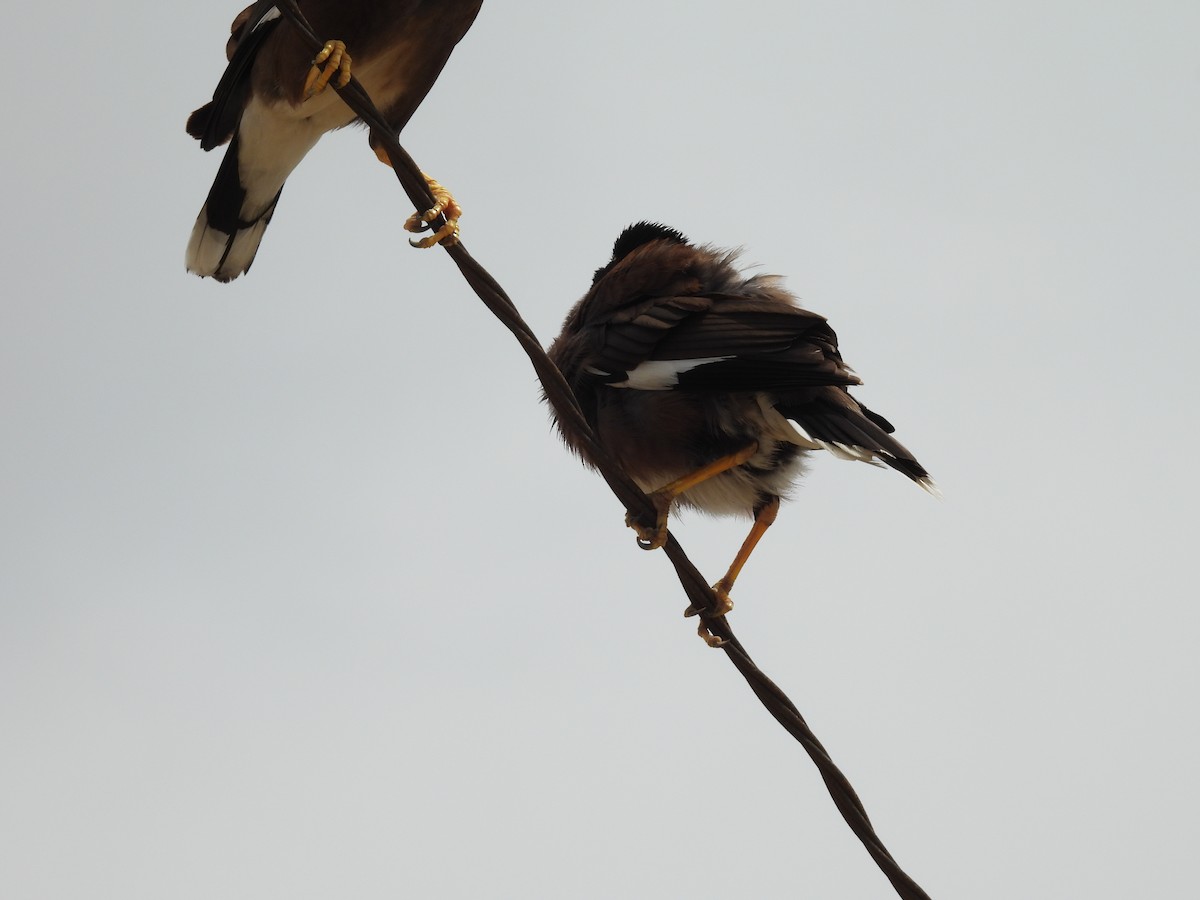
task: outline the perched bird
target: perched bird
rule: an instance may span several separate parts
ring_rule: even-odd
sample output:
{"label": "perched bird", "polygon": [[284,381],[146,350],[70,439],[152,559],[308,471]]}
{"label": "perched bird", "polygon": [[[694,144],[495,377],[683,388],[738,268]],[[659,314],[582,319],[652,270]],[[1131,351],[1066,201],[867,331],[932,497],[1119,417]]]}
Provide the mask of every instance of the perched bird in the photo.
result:
{"label": "perched bird", "polygon": [[[629,519],[644,549],[660,548],[666,541],[668,511],[673,507],[690,507],[719,515],[752,515],[753,527],[724,577],[714,585],[724,615],[735,579],[774,518],[792,483],[802,474],[808,452],[823,449],[839,458],[892,467],[935,495],[938,491],[925,468],[892,436],[893,425],[852,398],[847,388],[862,382],[842,360],[834,333],[822,316],[803,309],[775,275],[744,276],[735,266],[736,253],[692,244],[681,233],[663,225],[641,222],[626,229],[615,242],[611,260],[596,272],[591,288],[570,312],[548,353],[574,392],[599,443],[649,495],[659,514],[652,524]],[[589,464],[595,465],[583,443],[559,421],[562,439]]]}
{"label": "perched bird", "polygon": [[[334,91],[325,89],[332,79],[341,88],[355,75],[396,134],[404,127],[434,83],[453,50],[474,21],[483,0],[300,0],[299,6],[316,33],[331,39],[314,59],[298,33],[269,0],[258,0],[235,18],[227,48],[229,64],[214,93],[213,100],[190,115],[186,130],[207,150],[230,143],[191,236],[186,255],[187,270],[226,283],[249,269],[287,177],[324,133],[352,123],[357,117]],[[409,219],[405,227],[417,232],[444,210],[450,222],[437,234],[416,243],[422,247],[456,236],[458,207],[441,185],[429,180],[437,204],[433,210]],[[372,133],[369,141],[382,161],[389,162],[378,135]]]}

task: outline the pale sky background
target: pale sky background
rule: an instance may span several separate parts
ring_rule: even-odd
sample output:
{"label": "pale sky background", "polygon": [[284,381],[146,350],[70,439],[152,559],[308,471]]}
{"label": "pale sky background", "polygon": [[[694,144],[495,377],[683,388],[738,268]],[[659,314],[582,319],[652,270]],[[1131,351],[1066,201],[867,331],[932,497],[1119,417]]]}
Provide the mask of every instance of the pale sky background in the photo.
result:
{"label": "pale sky background", "polygon": [[[440,254],[406,248],[407,200],[356,130],[326,137],[289,182],[252,273],[228,286],[186,275],[183,248],[217,166],[182,130],[221,75],[227,27],[241,4],[74,3],[8,9],[0,407],[0,895],[21,900],[275,898],[888,898],[895,894],[837,813],[808,757],[765,713],[725,658],[697,640],[667,559],[638,551],[617,501],[556,442],[527,360]],[[732,625],[760,665],[790,694],[860,792],[885,844],[935,899],[1196,897],[1197,707],[1196,473],[1200,256],[1200,4],[1180,2],[489,2],[401,142],[463,201],[465,241],[548,343],[627,222],[657,218],[701,242],[738,246],[833,322],[867,404],[890,418],[947,494],[940,504],[894,473],[821,457],[738,583]],[[707,576],[723,573],[747,523],[686,516],[675,532]]]}

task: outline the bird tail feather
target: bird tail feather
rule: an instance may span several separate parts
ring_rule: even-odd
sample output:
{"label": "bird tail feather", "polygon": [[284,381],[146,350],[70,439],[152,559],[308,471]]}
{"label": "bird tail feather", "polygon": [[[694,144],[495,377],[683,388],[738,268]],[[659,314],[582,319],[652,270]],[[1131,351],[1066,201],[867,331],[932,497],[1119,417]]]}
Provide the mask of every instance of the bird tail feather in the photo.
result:
{"label": "bird tail feather", "polygon": [[843,407],[806,404],[792,410],[781,404],[779,410],[804,437],[828,450],[838,458],[865,462],[875,465],[883,464],[905,475],[931,494],[940,496],[939,490],[927,471],[915,458],[911,452],[890,435],[894,428],[886,419],[857,404],[858,411]]}
{"label": "bird tail feather", "polygon": [[239,140],[235,134],[229,145],[206,201],[197,218],[186,251],[187,270],[202,277],[212,277],[219,282],[228,282],[250,269],[266,228],[272,218],[282,187],[264,209],[249,220],[242,219],[242,208],[247,193],[241,182],[238,166]]}

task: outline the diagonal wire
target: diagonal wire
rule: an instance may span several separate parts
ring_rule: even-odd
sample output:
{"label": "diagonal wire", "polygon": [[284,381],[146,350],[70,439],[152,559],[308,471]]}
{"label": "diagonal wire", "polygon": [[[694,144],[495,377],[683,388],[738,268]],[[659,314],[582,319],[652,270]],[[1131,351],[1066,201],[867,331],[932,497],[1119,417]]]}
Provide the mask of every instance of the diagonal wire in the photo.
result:
{"label": "diagonal wire", "polygon": [[[902,870],[876,834],[860,798],[786,694],[756,666],[723,617],[706,620],[711,632],[725,641],[722,648],[766,709],[803,747],[816,766],[839,812],[903,900],[930,900],[928,894]],[[609,486],[631,515],[652,521],[656,512],[651,502],[596,440],[573,394],[506,292],[459,242],[449,247],[442,245],[485,306],[508,328],[526,353],[559,420],[577,436]],[[338,93],[385,146],[401,186],[417,210],[430,208],[434,201],[419,168],[403,148],[358,81],[354,78]],[[691,604],[698,610],[716,611],[718,605],[715,593],[672,534],[663,547]],[[276,4],[316,54],[325,43],[316,35],[293,0],[281,0]]]}

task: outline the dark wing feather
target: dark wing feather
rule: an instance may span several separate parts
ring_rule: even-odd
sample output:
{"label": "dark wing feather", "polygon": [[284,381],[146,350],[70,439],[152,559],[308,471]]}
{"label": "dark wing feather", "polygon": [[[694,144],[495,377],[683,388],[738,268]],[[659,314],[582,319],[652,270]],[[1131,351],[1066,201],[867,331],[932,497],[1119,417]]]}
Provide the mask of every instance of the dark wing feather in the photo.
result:
{"label": "dark wing feather", "polygon": [[[723,295],[649,300],[606,324],[603,358],[613,367],[597,366],[618,377],[641,362],[720,358],[678,373],[675,390],[694,392],[767,392],[781,414],[799,424],[815,440],[871,451],[882,462],[927,487],[928,473],[905,447],[890,436],[895,428],[885,419],[869,410],[850,395],[846,387],[862,383],[855,373],[846,366],[837,347],[837,336],[822,315],[774,302],[765,310],[761,299]],[[708,300],[706,309],[698,300]]]}
{"label": "dark wing feather", "polygon": [[818,335],[823,327],[828,329],[822,316],[798,310],[803,315],[755,310],[740,311],[723,309],[717,305],[705,315],[694,317],[680,324],[656,349],[655,359],[683,359],[725,355],[765,355],[784,352],[796,344],[798,340]]}
{"label": "dark wing feather", "polygon": [[814,439],[854,448],[864,448],[873,452],[877,459],[922,485],[927,490],[937,493],[929,479],[929,473],[915,458],[909,450],[891,436],[894,428],[887,420],[863,406],[845,391],[828,388],[806,397],[802,395],[782,398],[775,406],[779,412],[799,425]]}
{"label": "dark wing feather", "polygon": [[648,360],[664,358],[657,355],[659,347],[678,330],[680,323],[700,315],[711,306],[711,299],[704,297],[685,296],[668,298],[657,298],[621,309],[609,319],[590,327],[589,358],[591,365],[606,372],[613,373],[625,372]]}
{"label": "dark wing feather", "polygon": [[837,350],[836,336],[822,316],[796,307],[763,309],[763,301],[722,295],[657,298],[623,310],[599,327],[591,364],[614,376],[632,369],[642,362],[721,358],[679,375],[678,389],[701,391],[785,390],[802,387],[860,384],[860,380],[845,366]]}
{"label": "dark wing feather", "polygon": [[208,151],[229,141],[237,127],[247,100],[253,63],[264,41],[280,22],[279,16],[263,23],[262,18],[275,8],[272,0],[259,0],[237,17],[244,22],[239,34],[235,34],[236,44],[227,66],[214,92],[212,101],[191,114],[186,127],[188,133],[201,142],[202,149]]}

